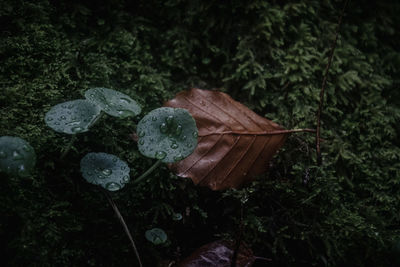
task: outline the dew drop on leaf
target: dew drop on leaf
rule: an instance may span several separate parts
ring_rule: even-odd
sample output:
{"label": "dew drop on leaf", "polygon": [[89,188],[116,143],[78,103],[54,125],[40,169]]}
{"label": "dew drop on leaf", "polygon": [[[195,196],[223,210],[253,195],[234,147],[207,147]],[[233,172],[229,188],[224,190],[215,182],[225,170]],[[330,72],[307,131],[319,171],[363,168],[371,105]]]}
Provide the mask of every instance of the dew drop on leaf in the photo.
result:
{"label": "dew drop on leaf", "polygon": [[140,131],[138,135],[140,137],[144,137],[145,135],[145,131]]}
{"label": "dew drop on leaf", "polygon": [[167,125],[165,124],[167,123],[163,123],[160,125],[160,129],[161,133],[166,133],[168,129]]}
{"label": "dew drop on leaf", "polygon": [[180,155],[178,155],[173,158],[175,162],[176,161],[179,161],[183,159],[183,156],[179,154]]}
{"label": "dew drop on leaf", "polygon": [[102,174],[106,176],[108,176],[112,174],[112,171],[109,169],[104,169],[103,171],[102,169]]}
{"label": "dew drop on leaf", "polygon": [[123,183],[128,183],[130,180],[129,176],[127,175],[123,177],[122,180]]}
{"label": "dew drop on leaf", "polygon": [[71,131],[74,133],[79,133],[83,131],[83,128],[78,126],[79,127],[75,127],[71,128]]}
{"label": "dew drop on leaf", "polygon": [[106,189],[110,191],[116,191],[122,188],[121,187],[121,186],[114,182],[109,182],[111,183],[106,184]]}
{"label": "dew drop on leaf", "polygon": [[170,125],[172,124],[174,120],[174,116],[170,115],[166,118],[166,122],[169,126]]}
{"label": "dew drop on leaf", "polygon": [[121,99],[120,97],[120,102],[124,103],[125,104],[129,104],[132,102],[127,98],[122,97]]}
{"label": "dew drop on leaf", "polygon": [[178,144],[174,143],[172,143],[171,146],[172,149],[176,149],[180,146]]}
{"label": "dew drop on leaf", "polygon": [[28,145],[24,145],[22,148],[24,151],[29,152],[31,151],[31,149]]}
{"label": "dew drop on leaf", "polygon": [[166,157],[166,152],[162,151],[157,151],[155,155],[156,159],[162,160],[163,159]]}
{"label": "dew drop on leaf", "polygon": [[139,142],[140,145],[144,145],[145,141],[144,139],[140,139]]}
{"label": "dew drop on leaf", "polygon": [[157,117],[156,116],[152,116],[152,121],[157,121]]}
{"label": "dew drop on leaf", "polygon": [[182,125],[178,125],[175,131],[175,134],[179,136],[182,132]]}
{"label": "dew drop on leaf", "polygon": [[14,160],[18,160],[23,159],[23,157],[19,152],[15,150],[15,152],[14,150],[12,156]]}
{"label": "dew drop on leaf", "polygon": [[198,132],[196,131],[195,130],[192,134],[193,137],[196,138],[198,137]]}

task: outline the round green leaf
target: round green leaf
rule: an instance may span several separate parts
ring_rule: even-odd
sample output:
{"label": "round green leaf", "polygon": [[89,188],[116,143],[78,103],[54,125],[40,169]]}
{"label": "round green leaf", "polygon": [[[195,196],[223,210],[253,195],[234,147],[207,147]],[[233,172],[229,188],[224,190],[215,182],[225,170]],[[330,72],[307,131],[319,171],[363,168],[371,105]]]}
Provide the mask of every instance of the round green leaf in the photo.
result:
{"label": "round green leaf", "polygon": [[164,243],[167,241],[167,236],[165,232],[162,229],[158,228],[153,228],[153,229],[146,231],[145,234],[146,239],[156,245]]}
{"label": "round green leaf", "polygon": [[80,162],[81,172],[86,181],[93,184],[102,186],[104,188],[110,191],[116,191],[124,187],[126,183],[130,182],[130,177],[129,175],[130,169],[125,161],[123,161],[116,156],[110,154],[99,152],[101,153],[89,153],[84,156]]}
{"label": "round green leaf", "polygon": [[83,99],[76,100],[70,101],[55,105],[46,113],[45,117],[45,121],[48,126],[57,132],[69,134],[75,134],[85,132],[89,130],[89,128],[96,120],[101,111],[99,107],[88,101]]}
{"label": "round green leaf", "polygon": [[139,151],[145,156],[158,159],[166,163],[177,162],[189,156],[194,150],[197,144],[197,140],[198,132],[195,121],[188,111],[184,109],[178,108],[163,107],[154,110],[141,119],[137,127],[138,137],[139,135],[138,145]]}
{"label": "round green leaf", "polygon": [[93,88],[85,91],[85,97],[90,101],[99,106],[103,111],[112,116],[121,118],[138,115],[141,111],[141,107],[132,99],[128,96],[120,92],[111,89],[103,88]]}
{"label": "round green leaf", "polygon": [[0,171],[2,171],[11,174],[15,174],[21,176],[28,176],[30,172],[33,168],[36,162],[36,155],[34,150],[30,144],[23,139],[18,137],[6,136],[2,136],[0,139]]}

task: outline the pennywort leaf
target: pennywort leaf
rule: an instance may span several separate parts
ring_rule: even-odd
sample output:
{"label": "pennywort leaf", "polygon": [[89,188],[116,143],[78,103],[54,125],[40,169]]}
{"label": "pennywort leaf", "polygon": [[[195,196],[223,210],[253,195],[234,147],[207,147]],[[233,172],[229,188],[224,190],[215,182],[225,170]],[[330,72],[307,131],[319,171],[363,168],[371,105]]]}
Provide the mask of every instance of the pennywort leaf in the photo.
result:
{"label": "pennywort leaf", "polygon": [[154,228],[145,232],[145,235],[146,239],[156,245],[158,245],[166,242],[167,240],[168,239],[166,234],[162,229],[158,228]]}
{"label": "pennywort leaf", "polygon": [[81,172],[86,181],[93,184],[98,185],[110,191],[115,191],[119,190],[124,187],[126,183],[130,182],[130,177],[129,175],[130,169],[125,161],[121,160],[117,156],[101,152],[99,153],[89,153],[85,155],[82,159],[80,163]]}
{"label": "pennywort leaf", "polygon": [[181,160],[190,155],[194,150],[197,144],[197,140],[198,132],[195,121],[187,110],[180,108],[163,107],[154,110],[142,118],[142,120],[138,123],[137,130],[139,138],[138,143],[139,151],[145,156],[158,159],[166,163],[176,162]]}
{"label": "pennywort leaf", "polygon": [[54,106],[46,113],[45,117],[45,121],[48,126],[57,132],[69,134],[74,134],[86,132],[88,131],[90,126],[95,122],[101,111],[99,107],[88,101],[83,99],[79,99],[58,104]]}
{"label": "pennywort leaf", "polygon": [[30,172],[33,168],[36,162],[36,155],[34,150],[30,144],[26,141],[18,137],[8,136],[2,136],[0,139],[0,171],[2,171],[9,174],[13,174],[21,176],[28,176]]}
{"label": "pennywort leaf", "polygon": [[131,116],[135,116],[141,113],[141,108],[137,102],[126,95],[120,92],[111,89],[105,88],[93,88],[86,91],[85,94],[86,99],[93,103],[97,105],[106,113],[112,116],[122,118]]}

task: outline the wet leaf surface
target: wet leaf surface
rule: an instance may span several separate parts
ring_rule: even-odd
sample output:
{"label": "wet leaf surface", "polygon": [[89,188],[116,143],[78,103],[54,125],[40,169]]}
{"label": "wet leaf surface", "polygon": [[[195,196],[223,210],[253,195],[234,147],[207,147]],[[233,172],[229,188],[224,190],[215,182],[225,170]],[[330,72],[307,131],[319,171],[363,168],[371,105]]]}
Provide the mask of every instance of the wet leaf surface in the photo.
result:
{"label": "wet leaf surface", "polygon": [[162,229],[158,228],[152,228],[154,229],[147,230],[145,233],[145,235],[146,239],[156,245],[158,245],[166,242],[167,240],[168,239],[166,234]]}
{"label": "wet leaf surface", "polygon": [[101,153],[89,153],[84,156],[80,162],[81,172],[86,181],[93,184],[98,185],[110,191],[116,191],[122,189],[130,180],[130,175],[129,177],[130,169],[126,162],[118,158],[117,156],[105,153],[99,152]]}
{"label": "wet leaf surface", "polygon": [[101,111],[99,107],[88,101],[83,99],[79,99],[58,104],[54,106],[46,113],[45,117],[45,121],[48,126],[57,132],[69,134],[76,134],[80,133],[87,132],[92,124],[95,122]]}
{"label": "wet leaf surface", "polygon": [[198,133],[195,121],[186,109],[163,107],[154,110],[142,118],[137,127],[138,143],[139,152],[148,157],[158,159],[166,163],[176,162],[185,158],[193,152],[196,147]]}
{"label": "wet leaf surface", "polygon": [[268,169],[268,163],[285,141],[287,133],[282,133],[283,128],[277,124],[265,118],[261,117],[240,103],[234,100],[227,94],[216,91],[195,89],[177,94],[175,98],[167,102],[164,106],[187,109],[194,118],[199,131],[198,144],[194,152],[184,160],[170,165],[170,167],[178,176],[191,178],[197,184],[209,187],[214,190],[219,190],[239,187],[245,183],[251,181],[254,177],[263,173]]}
{"label": "wet leaf surface", "polygon": [[85,97],[91,102],[97,105],[106,113],[112,116],[117,117],[123,118],[131,116],[135,116],[141,113],[141,108],[138,103],[127,95],[112,89],[104,88],[93,88],[85,91]]}

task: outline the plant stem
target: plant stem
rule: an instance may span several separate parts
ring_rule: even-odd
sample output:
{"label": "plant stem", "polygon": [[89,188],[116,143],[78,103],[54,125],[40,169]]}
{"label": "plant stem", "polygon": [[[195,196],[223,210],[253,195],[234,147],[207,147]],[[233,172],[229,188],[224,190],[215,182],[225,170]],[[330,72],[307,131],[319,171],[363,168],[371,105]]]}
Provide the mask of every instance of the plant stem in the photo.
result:
{"label": "plant stem", "polygon": [[322,161],[322,159],[320,147],[321,119],[321,115],[323,106],[324,96],[325,87],[326,87],[328,73],[331,65],[338,38],[341,24],[344,13],[349,0],[346,0],[342,9],[341,14],[338,20],[337,29],[336,28],[335,38],[332,44],[330,53],[323,78],[320,94],[320,98],[318,110],[317,115],[317,121],[316,142],[317,165],[321,165]]}
{"label": "plant stem", "polygon": [[156,160],[158,161],[154,164],[144,173],[138,178],[134,180],[132,184],[137,184],[141,182],[143,180],[153,171],[161,164],[161,160]]}
{"label": "plant stem", "polygon": [[123,227],[125,232],[127,235],[129,239],[131,244],[134,251],[140,267],[143,267],[138,251],[131,234],[128,227],[125,222],[125,221],[116,204],[109,193],[104,189],[102,189],[102,190],[118,218],[120,222]]}
{"label": "plant stem", "polygon": [[60,157],[60,160],[62,160],[68,153],[72,147],[72,146],[76,139],[76,134],[73,134],[68,144],[67,145],[66,149],[62,154]]}
{"label": "plant stem", "polygon": [[203,137],[213,135],[230,135],[228,134],[235,135],[273,135],[286,134],[302,132],[307,132],[314,133],[317,131],[314,129],[309,129],[305,128],[307,129],[298,129],[284,130],[264,131],[254,132],[234,131],[215,132],[204,134],[199,135],[199,137]]}

